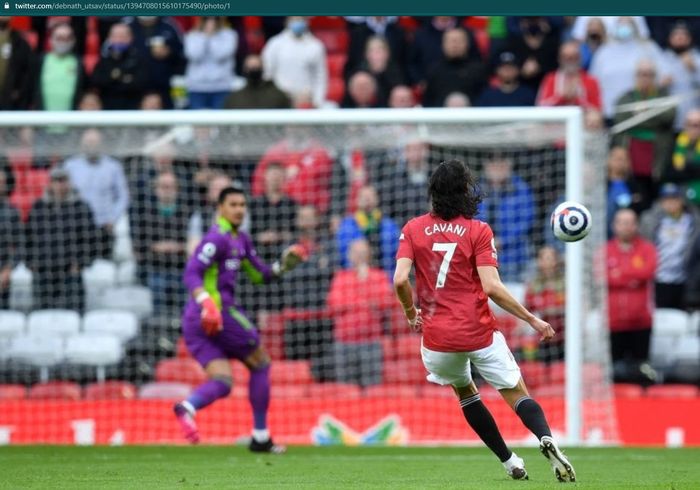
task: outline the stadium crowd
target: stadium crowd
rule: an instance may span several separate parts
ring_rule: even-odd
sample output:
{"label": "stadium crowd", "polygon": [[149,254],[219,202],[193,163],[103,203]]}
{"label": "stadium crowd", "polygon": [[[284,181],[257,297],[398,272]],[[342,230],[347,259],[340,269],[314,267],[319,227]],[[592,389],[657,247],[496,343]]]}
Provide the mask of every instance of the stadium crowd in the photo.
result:
{"label": "stadium crowd", "polygon": [[[608,159],[608,215],[607,276],[611,303],[628,307],[608,309],[616,379],[653,382],[661,378],[648,364],[654,306],[647,299],[655,296],[655,307],[691,310],[700,307],[700,99],[696,91],[700,83],[700,18],[642,17],[438,17],[427,18],[395,17],[100,18],[0,18],[0,110],[87,110],[252,109],[576,106],[584,108],[586,129],[613,133]],[[33,308],[86,309],[82,274],[96,258],[113,259],[120,219],[127,219],[137,280],[152,291],[155,317],[176,317],[185,301],[181,275],[186,258],[211,223],[219,190],[235,182],[250,194],[247,224],[263,259],[272,261],[286,245],[301,240],[312,251],[310,259],[282,282],[258,291],[241,283],[240,297],[264,332],[271,316],[289,307],[319,312],[312,329],[302,317],[289,322],[283,335],[285,358],[318,360],[319,366],[334,366],[332,372],[315,371],[317,378],[369,385],[382,382],[382,339],[397,332],[390,281],[400,228],[409,218],[426,211],[426,185],[437,151],[424,141],[411,141],[392,152],[351,151],[338,158],[310,135],[292,127],[258,159],[234,162],[210,157],[206,143],[217,136],[212,128],[199,128],[194,140],[196,159],[181,159],[176,143],[159,143],[149,154],[117,158],[103,152],[102,131],[90,128],[68,142],[59,128],[40,133],[22,129],[3,136],[15,146],[47,148],[61,146],[63,158],[52,158],[49,150],[28,161],[7,150],[0,157],[0,310],[10,308],[11,271],[22,261],[33,273]],[[501,274],[508,282],[524,284],[524,304],[562,331],[565,302],[561,243],[552,243],[545,223],[564,181],[545,184],[522,169],[526,163],[507,153],[492,152],[483,159],[481,217],[491,224],[497,239]],[[523,359],[551,363],[564,359],[562,338],[539,353],[529,339],[521,339],[517,352]],[[27,166],[44,178],[27,183]],[[147,133],[123,137],[155,139]]]}

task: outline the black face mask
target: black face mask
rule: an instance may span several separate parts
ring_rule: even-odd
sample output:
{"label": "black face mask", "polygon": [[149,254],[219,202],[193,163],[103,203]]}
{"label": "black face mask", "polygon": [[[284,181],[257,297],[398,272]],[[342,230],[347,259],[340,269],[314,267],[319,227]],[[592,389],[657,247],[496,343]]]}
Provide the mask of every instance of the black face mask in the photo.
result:
{"label": "black face mask", "polygon": [[684,53],[689,50],[690,50],[691,46],[689,45],[685,46],[671,46],[671,48],[676,54],[680,54]]}
{"label": "black face mask", "polygon": [[262,70],[258,69],[254,69],[252,70],[248,70],[246,74],[248,80],[252,83],[259,83],[262,79]]}
{"label": "black face mask", "polygon": [[540,26],[537,24],[530,24],[527,28],[528,33],[532,35],[537,35],[541,33],[542,32]]}
{"label": "black face mask", "polygon": [[590,42],[595,43],[600,43],[602,39],[601,35],[599,34],[591,34],[587,36],[587,40]]}

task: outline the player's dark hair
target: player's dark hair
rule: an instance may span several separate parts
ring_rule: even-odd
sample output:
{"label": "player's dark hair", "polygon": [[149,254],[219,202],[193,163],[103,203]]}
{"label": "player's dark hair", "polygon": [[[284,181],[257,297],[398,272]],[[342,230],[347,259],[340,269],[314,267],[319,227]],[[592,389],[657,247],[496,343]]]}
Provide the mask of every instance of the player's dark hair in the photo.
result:
{"label": "player's dark hair", "polygon": [[482,201],[482,197],[476,185],[476,181],[469,168],[462,161],[453,159],[441,163],[431,176],[429,184],[429,193],[432,205],[432,212],[444,220],[450,220],[459,216],[470,218],[474,217],[478,211],[478,204]]}
{"label": "player's dark hair", "polygon": [[245,196],[245,192],[241,187],[233,186],[229,186],[222,189],[218,197],[218,205],[223,204],[228,196],[234,194],[239,194]]}

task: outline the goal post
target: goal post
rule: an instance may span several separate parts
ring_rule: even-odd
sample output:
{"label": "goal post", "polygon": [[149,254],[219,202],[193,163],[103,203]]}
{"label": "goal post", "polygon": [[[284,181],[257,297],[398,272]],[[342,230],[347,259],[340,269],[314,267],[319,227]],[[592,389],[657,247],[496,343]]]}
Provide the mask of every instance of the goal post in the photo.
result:
{"label": "goal post", "polygon": [[[370,183],[372,173],[381,174],[387,166],[382,160],[399,153],[408,142],[421,141],[430,146],[430,163],[454,156],[476,164],[479,176],[484,179],[484,163],[495,154],[507,159],[531,189],[534,212],[531,246],[523,249],[527,257],[509,283],[524,284],[536,265],[535,247],[549,242],[543,217],[558,197],[584,202],[593,214],[593,231],[583,242],[556,245],[564,251],[565,319],[564,369],[562,391],[541,391],[553,399],[551,406],[562,410],[559,434],[569,445],[616,442],[617,432],[610,386],[610,366],[605,315],[606,285],[593,276],[593,255],[602,247],[606,234],[604,181],[606,137],[602,134],[586,134],[580,107],[553,108],[312,110],[188,111],[0,112],[0,136],[7,147],[31,146],[35,160],[42,159],[44,169],[61,164],[79,150],[79,135],[89,127],[104,130],[101,151],[122,160],[134,156],[146,158],[163,144],[173,144],[181,158],[195,160],[196,153],[205,149],[208,156],[220,159],[222,169],[245,161],[249,170],[236,173],[247,187],[269,148],[296,128],[303,128],[328,150],[332,167],[343,172],[339,180],[334,176],[329,182],[329,196],[324,213],[329,216],[338,211],[341,218],[351,212],[345,205],[358,189],[352,186]],[[27,383],[19,376],[6,375],[25,361],[13,359],[9,341],[3,371],[10,382]],[[376,152],[382,155],[371,169],[357,167],[357,152]],[[562,381],[548,371],[539,382],[541,386]],[[403,203],[402,196],[383,196],[379,185],[379,200]],[[28,145],[20,133],[22,128],[32,128],[34,135]],[[214,132],[203,144],[197,140],[199,130]],[[535,366],[534,357],[527,357],[527,342],[523,342],[523,359]],[[32,313],[33,307],[21,304],[11,309]],[[128,171],[138,171],[142,161],[136,157]],[[497,233],[509,232],[507,216]],[[499,203],[491,202],[484,212],[494,213]],[[305,431],[288,421],[295,434]],[[518,336],[523,329],[518,324],[514,326]],[[84,315],[91,309],[86,300]],[[412,442],[423,443],[431,438],[425,438]],[[362,402],[358,402],[356,410],[362,410]],[[331,273],[343,266],[337,263]],[[586,372],[587,365],[596,373]],[[524,372],[526,384],[530,374]],[[433,442],[446,442],[437,437]],[[402,154],[397,161],[407,158]]]}

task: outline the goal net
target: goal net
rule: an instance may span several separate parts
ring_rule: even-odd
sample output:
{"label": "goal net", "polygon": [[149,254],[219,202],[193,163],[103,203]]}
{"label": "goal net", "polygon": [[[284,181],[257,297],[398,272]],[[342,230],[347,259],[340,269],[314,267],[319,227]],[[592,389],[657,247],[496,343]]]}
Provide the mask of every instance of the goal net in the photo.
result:
{"label": "goal net", "polygon": [[[204,371],[190,355],[181,335],[181,314],[187,298],[181,276],[187,258],[215,219],[215,200],[221,188],[233,184],[246,190],[249,211],[242,227],[252,235],[260,258],[271,263],[288,244],[300,242],[311,252],[308,261],[272,285],[255,285],[241,269],[235,295],[272,359],[270,429],[278,442],[305,444],[386,444],[477,443],[450,389],[428,383],[420,358],[420,336],[410,333],[392,293],[391,281],[400,229],[407,220],[428,210],[427,179],[437,164],[453,157],[464,161],[477,173],[484,198],[479,215],[494,229],[502,278],[514,295],[558,329],[556,341],[542,345],[530,329],[492,304],[501,329],[520,365],[525,382],[543,406],[555,433],[572,443],[609,443],[617,439],[610,373],[605,307],[606,286],[594,276],[593,258],[605,242],[605,135],[584,133],[578,108],[555,109],[322,111],[26,113],[4,114],[0,124],[4,184],[18,219],[9,210],[5,222],[7,263],[12,265],[10,284],[0,306],[0,398],[4,399],[0,425],[0,443],[183,443],[171,407],[205,379]],[[249,436],[251,427],[247,368],[232,360],[234,386],[231,395],[197,414],[204,443],[232,443]],[[552,238],[549,214],[565,198],[583,201],[593,214],[593,230],[584,242],[566,245]],[[474,373],[483,397],[509,442],[527,444],[535,441],[499,396]]]}

